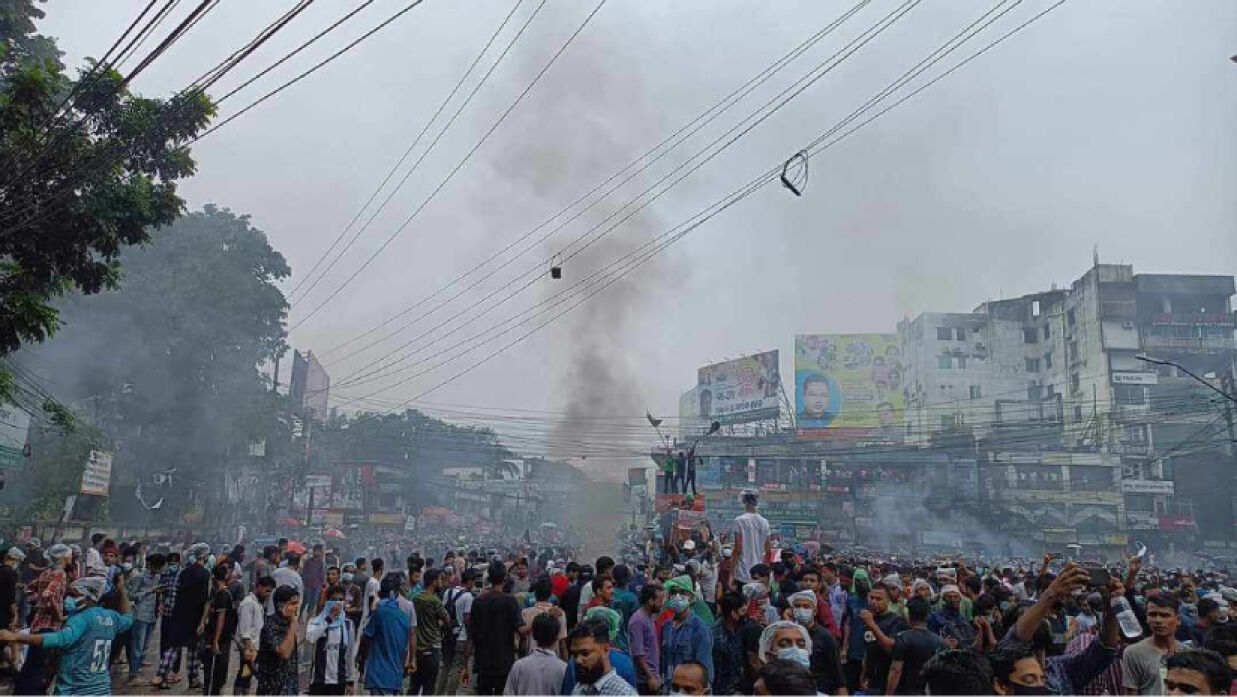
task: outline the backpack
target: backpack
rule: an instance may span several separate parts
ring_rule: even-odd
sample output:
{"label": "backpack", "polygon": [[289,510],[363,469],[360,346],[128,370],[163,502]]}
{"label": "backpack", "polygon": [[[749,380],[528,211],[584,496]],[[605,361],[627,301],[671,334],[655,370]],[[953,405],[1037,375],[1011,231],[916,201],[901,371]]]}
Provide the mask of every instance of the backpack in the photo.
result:
{"label": "backpack", "polygon": [[444,597],[444,601],[449,619],[448,629],[442,635],[442,646],[444,653],[454,651],[458,640],[458,635],[461,628],[461,624],[456,611],[456,602],[465,590],[460,587],[453,587],[447,591]]}

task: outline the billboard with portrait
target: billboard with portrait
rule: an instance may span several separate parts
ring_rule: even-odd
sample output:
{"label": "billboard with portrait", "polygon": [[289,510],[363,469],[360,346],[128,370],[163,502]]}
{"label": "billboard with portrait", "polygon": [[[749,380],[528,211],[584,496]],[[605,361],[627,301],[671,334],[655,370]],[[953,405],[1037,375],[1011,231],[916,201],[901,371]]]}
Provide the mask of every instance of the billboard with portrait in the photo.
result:
{"label": "billboard with portrait", "polygon": [[797,426],[802,434],[829,437],[863,437],[896,442],[903,440],[903,383],[905,375],[897,334],[816,334],[795,336],[795,391]]}
{"label": "billboard with portrait", "polygon": [[777,418],[779,413],[779,396],[780,392],[778,367],[779,351],[773,350],[699,368],[696,392],[697,416],[703,424],[717,421],[725,425]]}

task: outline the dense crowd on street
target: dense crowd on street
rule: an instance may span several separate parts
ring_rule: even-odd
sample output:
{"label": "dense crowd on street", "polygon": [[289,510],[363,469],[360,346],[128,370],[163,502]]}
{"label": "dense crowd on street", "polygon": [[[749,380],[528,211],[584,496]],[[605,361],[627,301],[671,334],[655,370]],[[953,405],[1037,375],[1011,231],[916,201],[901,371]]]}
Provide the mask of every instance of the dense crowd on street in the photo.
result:
{"label": "dense crowd on street", "polygon": [[[971,562],[956,558],[912,559],[807,547],[777,548],[755,492],[747,492],[730,536],[715,538],[705,525],[688,535],[649,534],[650,545],[619,544],[622,554],[583,560],[572,549],[511,542],[503,547],[424,547],[401,558],[342,557],[322,543],[306,548],[282,540],[249,553],[242,544],[223,550],[204,543],[144,546],[95,535],[86,549],[58,543],[44,549],[36,539],[8,550],[0,574],[0,664],[18,694],[111,694],[114,683],[136,692],[199,690],[204,694],[433,694],[437,695],[820,694],[1228,694],[1237,664],[1237,622],[1228,623],[1228,604],[1237,597],[1224,572],[1153,568],[1137,555],[1118,566],[1086,565],[1047,556],[1035,565]],[[389,549],[417,549],[409,538]]]}

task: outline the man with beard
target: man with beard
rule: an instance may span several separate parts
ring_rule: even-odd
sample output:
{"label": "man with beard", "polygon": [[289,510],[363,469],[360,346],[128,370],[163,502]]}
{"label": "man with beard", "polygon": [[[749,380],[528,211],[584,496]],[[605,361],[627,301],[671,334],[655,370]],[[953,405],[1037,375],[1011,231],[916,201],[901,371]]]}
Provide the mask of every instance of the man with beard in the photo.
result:
{"label": "man with beard", "polygon": [[569,637],[570,654],[575,668],[576,683],[572,695],[637,695],[635,688],[617,674],[609,660],[609,640],[608,631],[601,622],[585,622],[572,631]]}
{"label": "man with beard", "polygon": [[814,591],[802,590],[789,596],[787,618],[799,624],[808,631],[812,646],[809,669],[816,684],[818,691],[824,694],[837,694],[845,684],[842,673],[837,644],[831,633],[816,622],[817,610],[817,599]]}
{"label": "man with beard", "polygon": [[941,609],[931,614],[927,624],[927,629],[941,636],[947,648],[953,649],[970,647],[974,641],[976,633],[973,626],[964,616],[961,609],[962,595],[958,586],[954,585],[946,585],[941,589],[942,603]]}

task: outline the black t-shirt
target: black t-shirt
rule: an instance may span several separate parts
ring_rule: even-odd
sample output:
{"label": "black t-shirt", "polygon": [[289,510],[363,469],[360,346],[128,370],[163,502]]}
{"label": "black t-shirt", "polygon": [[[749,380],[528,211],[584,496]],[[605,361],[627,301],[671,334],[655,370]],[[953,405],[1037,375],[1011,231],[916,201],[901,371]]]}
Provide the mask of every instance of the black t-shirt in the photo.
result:
{"label": "black t-shirt", "polygon": [[[870,691],[883,694],[889,667],[892,661],[892,653],[882,650],[872,631],[865,628],[863,638],[866,645],[866,651],[865,655],[868,668],[868,681],[870,685]],[[877,617],[876,622],[882,633],[896,640],[897,636],[908,629],[908,624],[900,615],[894,612],[888,612]]]}
{"label": "black t-shirt", "polygon": [[474,644],[475,672],[479,675],[496,676],[508,674],[515,659],[515,634],[523,624],[521,610],[514,596],[490,590],[483,593],[474,600],[469,618],[468,635]]}
{"label": "black t-shirt", "polygon": [[577,613],[581,592],[581,588],[580,584],[576,583],[570,586],[565,592],[560,604],[567,618],[567,626],[568,632],[575,627]]}
{"label": "black t-shirt", "polygon": [[171,616],[171,627],[175,630],[172,645],[182,646],[191,645],[195,641],[196,633],[206,605],[210,598],[211,573],[202,566],[195,564],[182,569],[178,578],[175,604]]}
{"label": "black t-shirt", "polygon": [[0,628],[8,628],[13,620],[10,609],[17,602],[16,597],[18,578],[17,570],[5,564],[0,564]]}
{"label": "black t-shirt", "polygon": [[818,692],[829,695],[836,693],[845,683],[842,673],[837,642],[829,632],[818,624],[814,624],[808,631],[812,642],[812,649],[810,657],[810,670]]}
{"label": "black t-shirt", "polygon": [[921,695],[925,693],[925,682],[921,674],[922,667],[929,659],[945,647],[939,636],[925,629],[912,628],[902,633],[896,638],[891,661],[902,661],[904,665],[899,683],[895,691],[896,695]]}
{"label": "black t-shirt", "polygon": [[236,605],[230,590],[222,589],[216,591],[212,597],[211,604],[210,617],[205,634],[209,642],[214,637],[214,629],[220,613],[224,614],[224,625],[220,640],[221,649],[226,642],[230,642],[235,634],[237,623]]}

